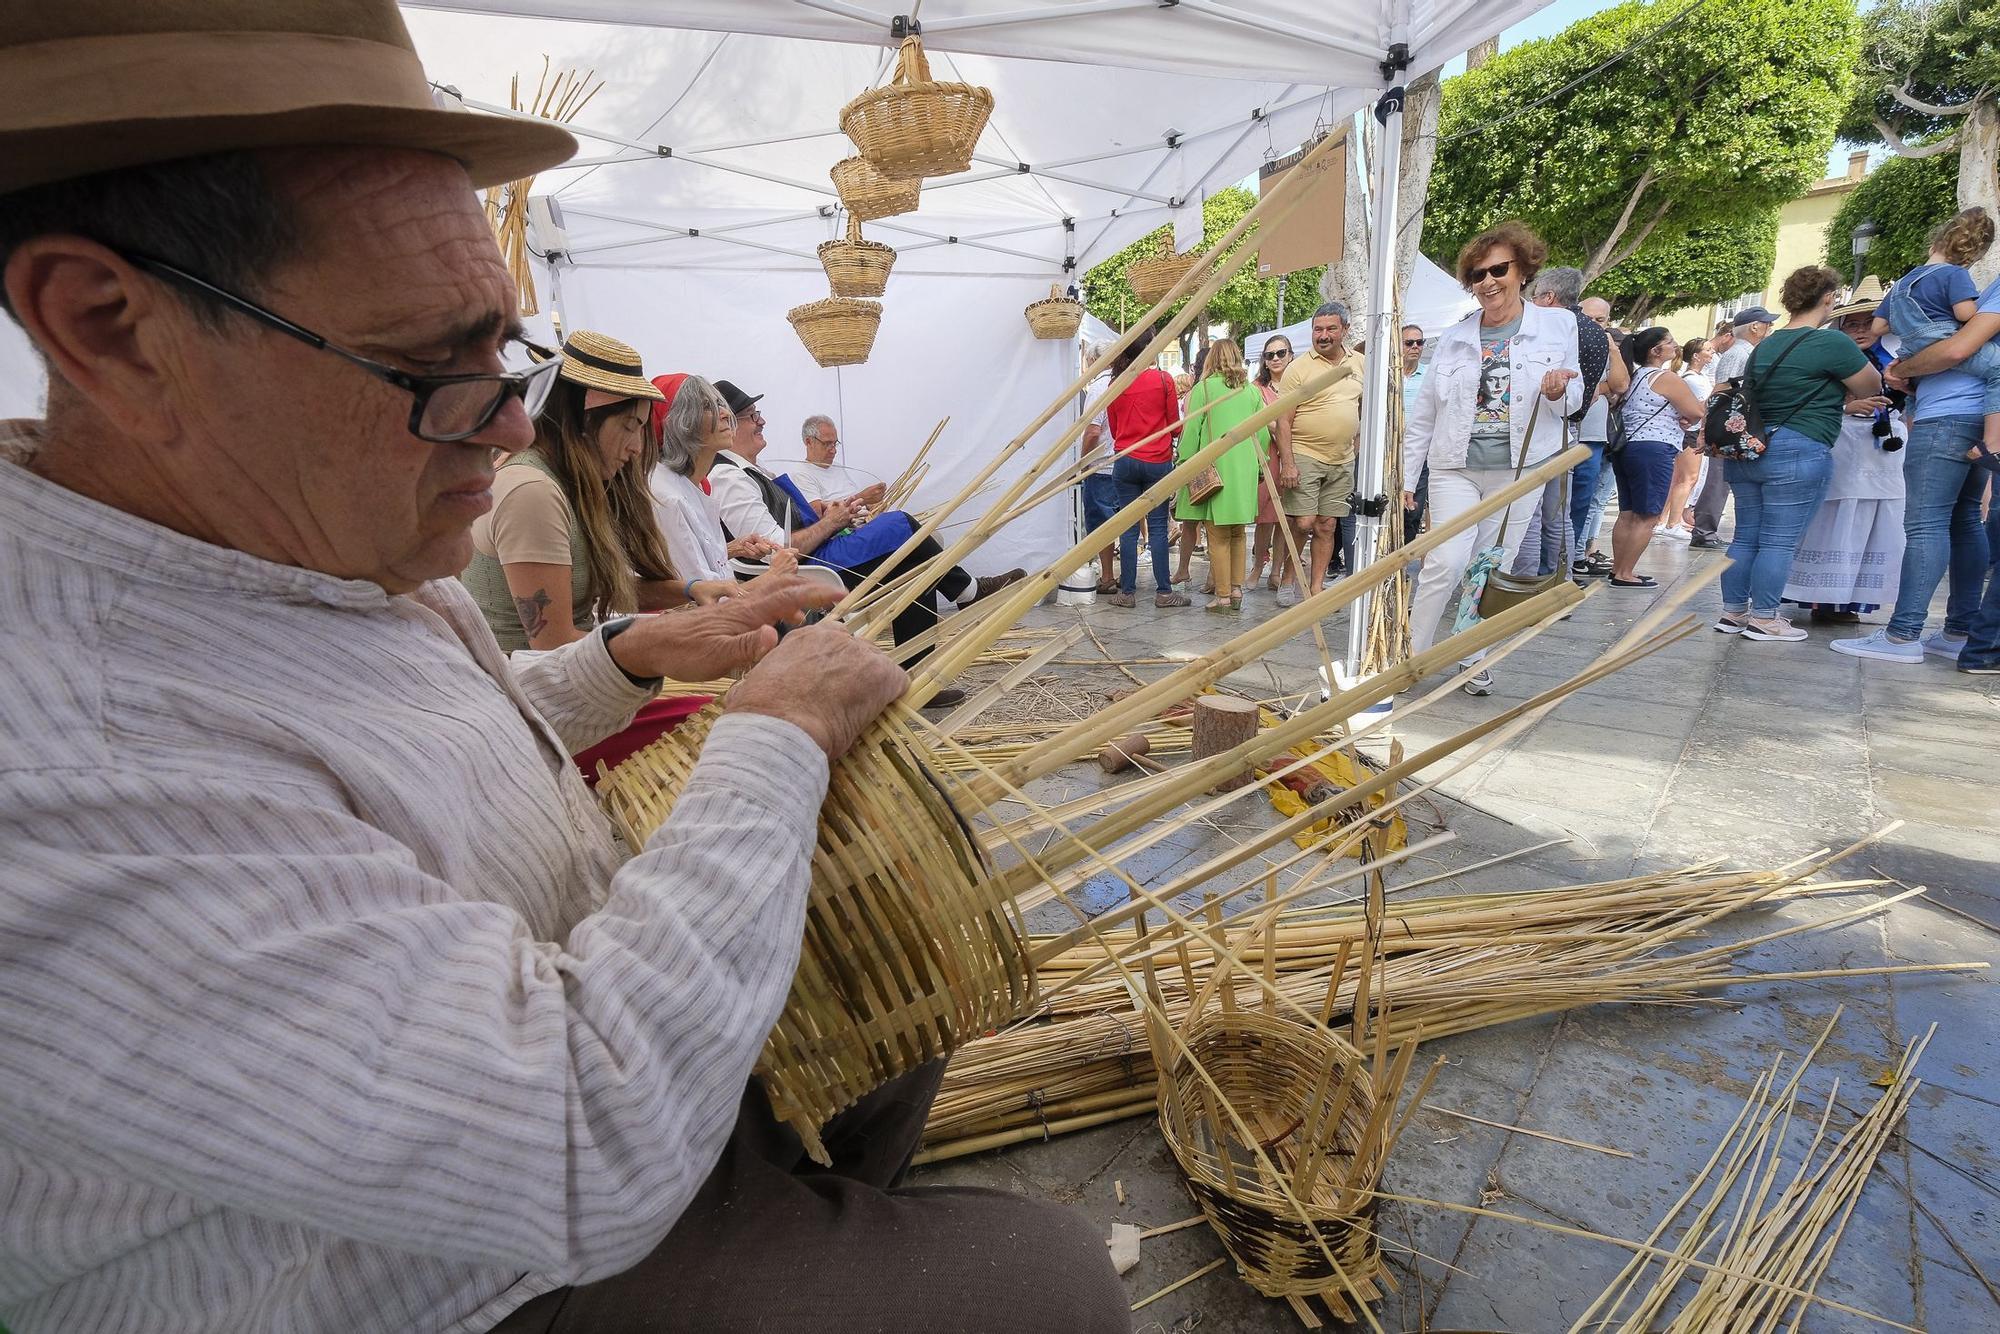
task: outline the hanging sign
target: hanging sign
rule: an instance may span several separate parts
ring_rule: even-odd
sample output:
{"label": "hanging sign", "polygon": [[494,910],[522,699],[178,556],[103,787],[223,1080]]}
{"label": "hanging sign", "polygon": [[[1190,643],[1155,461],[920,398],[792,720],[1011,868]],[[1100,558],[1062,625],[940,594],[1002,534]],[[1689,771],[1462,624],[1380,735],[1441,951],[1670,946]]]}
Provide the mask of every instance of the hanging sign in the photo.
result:
{"label": "hanging sign", "polygon": [[[1311,178],[1303,184],[1304,196],[1296,207],[1274,225],[1259,226],[1257,274],[1262,279],[1316,266],[1336,263],[1342,257],[1344,244],[1348,146],[1344,142],[1306,169]],[[1315,146],[1317,139],[1290,154],[1265,163],[1259,171],[1259,196],[1268,195]]]}

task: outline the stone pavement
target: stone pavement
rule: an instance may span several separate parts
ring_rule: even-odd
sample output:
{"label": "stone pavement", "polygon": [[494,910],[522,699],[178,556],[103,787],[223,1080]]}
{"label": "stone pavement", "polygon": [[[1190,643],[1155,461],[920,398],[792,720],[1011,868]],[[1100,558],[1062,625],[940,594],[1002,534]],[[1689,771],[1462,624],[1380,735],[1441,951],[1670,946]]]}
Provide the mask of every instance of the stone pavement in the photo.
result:
{"label": "stone pavement", "polygon": [[[1577,884],[1721,857],[1740,867],[1775,867],[1821,847],[1842,847],[1897,819],[1903,827],[1838,868],[1928,886],[1931,896],[1827,933],[1768,943],[1753,958],[1768,971],[2000,958],[2000,679],[1962,676],[1936,660],[1917,667],[1860,661],[1828,652],[1822,628],[1803,644],[1758,644],[1704,630],[1571,699],[1538,724],[1443,784],[1437,810],[1457,841],[1390,876],[1390,884],[1562,836],[1569,841],[1430,892]],[[1780,1051],[1801,1054],[1838,1005],[1846,1013],[1808,1084],[1818,1098],[1838,1075],[1845,1105],[1864,1106],[1906,1040],[1938,1024],[1908,1121],[1871,1178],[1821,1293],[1904,1324],[1952,1334],[2000,1329],[2000,980],[1992,972],[1759,983],[1705,1007],[1600,1007],[1425,1044],[1448,1061],[1429,1101],[1474,1115],[1631,1152],[1622,1159],[1424,1112],[1391,1158],[1387,1189],[1641,1239],[1707,1159],[1756,1077]],[[1623,1250],[1519,1224],[1396,1203],[1381,1225],[1402,1290],[1377,1308],[1385,1330],[1564,1330],[1626,1260]],[[926,1168],[920,1181],[993,1186],[1074,1204],[1100,1223],[1166,1224],[1195,1214],[1150,1117]],[[1398,730],[1412,751],[1570,675],[1616,639],[1660,594],[1602,588],[1573,615],[1496,667],[1496,692],[1481,700],[1454,693]],[[1031,623],[1088,622],[1113,654],[1130,658],[1199,656],[1273,608],[1272,594],[1258,589],[1239,618],[1186,609],[1041,608]],[[1225,1267],[1134,1313],[1137,1331],[1298,1329],[1286,1307],[1260,1298]],[[1126,1283],[1136,1302],[1223,1255],[1210,1231],[1198,1226],[1148,1241]],[[1259,695],[1316,690],[1317,652],[1304,637],[1229,681]],[[1266,816],[1246,809],[1235,821],[1183,831],[1131,870],[1154,883]],[[1666,590],[1687,579],[1705,584],[1687,608],[1711,618],[1719,556],[1658,544],[1643,566]],[[1856,903],[1849,897],[1812,901],[1722,924],[1716,938],[1742,938]],[[1802,1322],[1807,1331],[1879,1329],[1883,1326],[1818,1306]],[[1045,781],[1052,796],[1087,790],[1103,780],[1089,764]],[[1068,919],[1048,908],[1036,922],[1051,929]],[[1329,643],[1344,643],[1344,622],[1327,622]]]}

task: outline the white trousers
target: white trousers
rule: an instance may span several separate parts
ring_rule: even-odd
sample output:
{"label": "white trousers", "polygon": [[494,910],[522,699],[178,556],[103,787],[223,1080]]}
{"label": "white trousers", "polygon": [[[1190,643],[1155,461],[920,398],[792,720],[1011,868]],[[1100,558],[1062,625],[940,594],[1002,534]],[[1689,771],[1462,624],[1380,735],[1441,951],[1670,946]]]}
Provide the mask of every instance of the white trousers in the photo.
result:
{"label": "white trousers", "polygon": [[[1455,615],[1461,578],[1474,553],[1496,543],[1503,516],[1497,512],[1433,550],[1423,562],[1413,598],[1411,627],[1412,655],[1427,651],[1438,640],[1442,618]],[[1514,481],[1512,470],[1432,470],[1430,476],[1431,524],[1435,529],[1480,503],[1487,496]],[[1506,548],[1497,569],[1508,571],[1523,540],[1533,532],[1539,541],[1538,511],[1543,493],[1533,490],[1508,506],[1505,540]],[[1483,657],[1483,650],[1462,660],[1467,664]]]}

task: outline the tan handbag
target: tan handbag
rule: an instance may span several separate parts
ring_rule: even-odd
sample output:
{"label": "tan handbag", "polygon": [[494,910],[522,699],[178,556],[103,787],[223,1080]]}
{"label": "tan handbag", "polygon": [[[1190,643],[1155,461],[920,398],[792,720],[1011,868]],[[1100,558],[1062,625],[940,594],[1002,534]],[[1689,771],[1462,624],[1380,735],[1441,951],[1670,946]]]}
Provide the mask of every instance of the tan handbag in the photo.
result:
{"label": "tan handbag", "polygon": [[1194,477],[1187,486],[1187,493],[1190,503],[1198,505],[1207,501],[1222,489],[1223,482],[1218,470],[1214,465],[1209,465]]}
{"label": "tan handbag", "polygon": [[[1478,611],[1482,619],[1492,618],[1554,587],[1567,576],[1562,568],[1543,576],[1516,576],[1496,568],[1489,574],[1480,596]],[[1544,396],[1537,391],[1533,396],[1530,420],[1515,473],[1517,480],[1524,470]],[[1511,504],[1503,517],[1496,542],[1503,554],[1507,552],[1505,537],[1511,509]],[[1568,473],[1562,475],[1562,512],[1566,517],[1568,510]]]}

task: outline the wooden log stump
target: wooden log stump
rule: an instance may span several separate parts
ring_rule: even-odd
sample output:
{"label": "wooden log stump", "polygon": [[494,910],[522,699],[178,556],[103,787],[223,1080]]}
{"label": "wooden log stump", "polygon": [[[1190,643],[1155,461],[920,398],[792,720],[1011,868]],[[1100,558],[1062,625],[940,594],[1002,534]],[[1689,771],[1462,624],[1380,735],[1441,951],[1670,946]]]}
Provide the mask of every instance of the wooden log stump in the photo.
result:
{"label": "wooden log stump", "polygon": [[[1217,754],[1230,750],[1254,737],[1259,729],[1259,707],[1253,702],[1226,695],[1204,695],[1194,700],[1191,716],[1194,762],[1198,763]],[[1216,784],[1214,791],[1234,790],[1254,780],[1254,768],[1246,766],[1244,770]]]}

